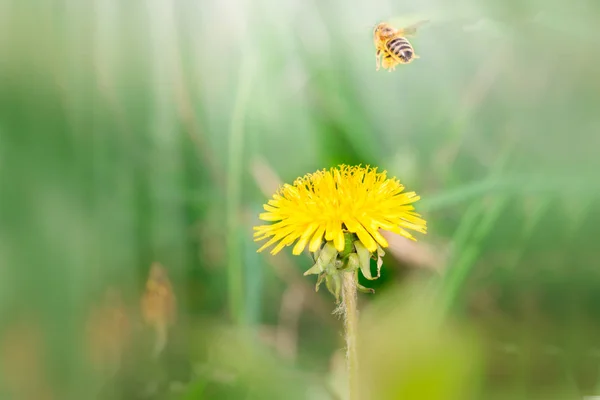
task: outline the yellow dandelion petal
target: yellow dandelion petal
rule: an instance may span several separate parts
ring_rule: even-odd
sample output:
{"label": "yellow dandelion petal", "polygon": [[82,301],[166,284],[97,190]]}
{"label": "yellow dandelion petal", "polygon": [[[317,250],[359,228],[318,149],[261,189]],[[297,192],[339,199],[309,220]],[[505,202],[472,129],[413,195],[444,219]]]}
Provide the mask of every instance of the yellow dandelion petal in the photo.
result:
{"label": "yellow dandelion petal", "polygon": [[280,210],[279,209],[278,207],[267,204],[266,203],[263,207],[265,211],[272,213],[276,213]]}
{"label": "yellow dandelion petal", "polygon": [[343,216],[342,217],[342,222],[346,227],[348,231],[352,232],[356,232],[357,229],[359,229],[359,224],[357,220],[353,217],[349,215],[345,215]]}
{"label": "yellow dandelion petal", "polygon": [[371,252],[375,251],[377,247],[376,243],[370,234],[362,225],[358,225],[358,229],[355,232],[362,244]]}
{"label": "yellow dandelion petal", "polygon": [[281,217],[275,213],[267,212],[268,213],[263,213],[259,214],[259,218],[262,220],[267,221],[277,221],[281,220]]}
{"label": "yellow dandelion petal", "polygon": [[322,243],[322,240],[325,229],[325,226],[321,225],[319,225],[312,238],[309,245],[309,251],[312,252],[316,252],[320,247]]}
{"label": "yellow dandelion petal", "polygon": [[400,235],[404,236],[405,238],[415,241],[417,240],[407,231],[401,228],[400,229]]}
{"label": "yellow dandelion petal", "polygon": [[265,211],[259,215],[260,219],[268,223],[254,228],[254,241],[269,239],[258,251],[274,245],[272,253],[277,253],[284,247],[294,244],[293,254],[300,254],[308,246],[309,252],[316,252],[320,247],[323,240],[331,242],[338,251],[343,251],[345,244],[344,232],[353,232],[366,248],[373,253],[377,250],[377,245],[387,247],[388,243],[379,231],[385,230],[399,234],[410,239],[415,240],[408,230],[426,233],[426,221],[414,211],[413,204],[421,198],[414,192],[404,192],[404,186],[396,178],[387,178],[387,171],[377,172],[377,167],[340,165],[336,168],[323,169],[296,179],[292,185],[284,183],[263,207]]}
{"label": "yellow dandelion petal", "polygon": [[406,204],[413,203],[419,200],[420,200],[420,196],[416,195],[416,193],[414,192],[407,192],[409,193],[405,193],[404,197],[405,196],[407,200]]}
{"label": "yellow dandelion petal", "polygon": [[279,243],[276,247],[272,249],[271,254],[274,255],[276,254],[283,249],[283,247],[291,245],[295,240],[297,240],[300,235],[296,232],[292,232],[294,233],[291,233],[279,242]]}
{"label": "yellow dandelion petal", "polygon": [[395,232],[397,233],[398,229],[398,224],[396,223],[391,222],[387,220],[380,220],[373,218],[373,223],[380,228],[384,230]]}
{"label": "yellow dandelion petal", "polygon": [[426,221],[425,220],[421,218],[420,214],[419,214],[412,212],[406,212],[400,217],[403,219],[414,223],[420,225],[426,225]]}
{"label": "yellow dandelion petal", "polygon": [[341,230],[341,225],[337,225],[336,228],[334,236],[334,245],[337,251],[340,252],[344,250],[345,244],[344,234],[342,228]]}
{"label": "yellow dandelion petal", "polygon": [[293,250],[293,255],[298,255],[302,253],[302,252],[306,246],[310,238],[315,231],[319,226],[317,222],[312,222],[306,229],[302,234],[299,241],[298,241]]}
{"label": "yellow dandelion petal", "polygon": [[[388,247],[388,241],[380,234],[379,229],[373,229],[369,230],[369,232],[373,237],[378,244],[382,247]],[[375,252],[376,250],[376,245],[374,250],[370,250],[371,252]]]}
{"label": "yellow dandelion petal", "polygon": [[334,221],[330,221],[332,220],[326,222],[325,240],[330,241],[332,241],[334,238],[334,225],[333,227]]}
{"label": "yellow dandelion petal", "polygon": [[265,234],[257,235],[255,232],[254,236],[254,240],[256,241],[260,241],[266,239],[273,235],[267,234]]}
{"label": "yellow dandelion petal", "polygon": [[410,229],[423,233],[427,230],[426,229],[425,226],[416,224],[406,221],[402,220],[399,224],[404,227]]}
{"label": "yellow dandelion petal", "polygon": [[286,227],[286,228],[279,231],[264,245],[258,250],[259,252],[270,246],[275,243],[282,240],[294,231],[294,227]]}

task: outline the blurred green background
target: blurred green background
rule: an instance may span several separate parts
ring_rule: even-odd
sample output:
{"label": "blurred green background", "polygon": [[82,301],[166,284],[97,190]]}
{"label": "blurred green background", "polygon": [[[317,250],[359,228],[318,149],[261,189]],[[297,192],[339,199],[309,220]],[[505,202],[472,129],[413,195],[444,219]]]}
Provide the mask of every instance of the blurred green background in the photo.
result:
{"label": "blurred green background", "polygon": [[[301,275],[311,265],[308,256],[257,254],[251,233],[264,204],[281,182],[341,163],[377,165],[423,197],[416,207],[428,222],[428,233],[415,244],[392,238],[380,281],[362,283],[376,289],[375,295],[360,295],[363,387],[372,399],[578,399],[600,393],[599,169],[600,165],[600,2],[468,0],[445,2],[227,0],[180,1],[29,1],[0,1],[0,398],[6,399],[345,399],[342,322],[331,314],[336,305],[325,289],[314,293],[315,278]],[[429,19],[411,41],[421,58],[392,72],[376,71],[371,30],[381,20],[403,25]],[[156,261],[167,270],[177,310],[176,322],[169,325],[165,347],[155,356],[156,330],[143,317],[141,302],[150,267]],[[88,325],[101,307],[124,313]]]}

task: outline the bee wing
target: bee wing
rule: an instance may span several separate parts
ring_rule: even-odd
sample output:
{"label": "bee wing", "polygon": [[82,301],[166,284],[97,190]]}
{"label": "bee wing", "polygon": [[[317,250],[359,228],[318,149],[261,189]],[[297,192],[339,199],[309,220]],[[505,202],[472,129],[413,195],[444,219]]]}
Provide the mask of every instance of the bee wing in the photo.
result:
{"label": "bee wing", "polygon": [[403,28],[400,28],[399,30],[403,36],[408,36],[415,35],[418,28],[419,28],[423,25],[426,24],[431,21],[429,20],[422,20]]}

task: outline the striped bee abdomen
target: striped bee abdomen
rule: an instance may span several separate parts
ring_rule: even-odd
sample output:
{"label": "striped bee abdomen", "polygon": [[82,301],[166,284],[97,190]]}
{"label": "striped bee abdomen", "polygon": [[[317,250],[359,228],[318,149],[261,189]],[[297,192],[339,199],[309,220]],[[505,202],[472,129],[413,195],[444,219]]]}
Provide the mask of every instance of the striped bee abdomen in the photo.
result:
{"label": "striped bee abdomen", "polygon": [[386,43],[386,47],[389,53],[390,53],[403,62],[409,62],[413,57],[414,51],[411,45],[407,39],[403,37],[398,37],[393,39]]}

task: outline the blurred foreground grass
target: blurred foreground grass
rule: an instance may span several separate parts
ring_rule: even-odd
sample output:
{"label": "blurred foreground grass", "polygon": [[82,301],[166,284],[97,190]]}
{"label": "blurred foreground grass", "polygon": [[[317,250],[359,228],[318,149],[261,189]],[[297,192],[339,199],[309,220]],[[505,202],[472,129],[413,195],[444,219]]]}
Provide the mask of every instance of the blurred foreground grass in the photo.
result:
{"label": "blurred foreground grass", "polygon": [[[330,314],[335,305],[325,291],[314,293],[313,281],[300,275],[309,265],[308,257],[257,255],[251,229],[263,204],[281,182],[338,163],[368,163],[387,170],[423,196],[419,209],[428,220],[429,234],[415,245],[393,237],[380,281],[362,283],[377,288],[374,296],[361,295],[365,381],[373,398],[462,399],[574,399],[600,391],[598,228],[599,77],[599,3],[464,1],[454,4],[338,1],[313,3],[265,0],[220,2],[4,1],[0,4],[0,278],[1,398],[14,399],[217,399],[344,398],[341,323]],[[371,31],[376,22],[386,20],[431,19],[413,41],[422,58],[404,69],[376,73]],[[169,285],[144,286],[152,264],[158,261],[168,272]],[[152,353],[163,330],[167,342],[157,358]],[[155,301],[147,312],[139,301],[150,291]],[[168,317],[168,296],[176,298],[176,318]]]}

